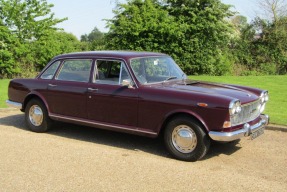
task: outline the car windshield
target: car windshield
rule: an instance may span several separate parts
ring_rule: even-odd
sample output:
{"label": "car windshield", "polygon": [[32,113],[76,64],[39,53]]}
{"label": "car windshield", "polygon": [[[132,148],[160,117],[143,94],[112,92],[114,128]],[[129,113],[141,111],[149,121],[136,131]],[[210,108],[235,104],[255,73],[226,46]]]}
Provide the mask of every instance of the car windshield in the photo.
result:
{"label": "car windshield", "polygon": [[154,83],[167,81],[175,79],[184,79],[187,77],[185,74],[173,60],[171,57],[165,56],[163,57],[147,57],[131,59],[131,66],[134,73],[137,79],[141,84]]}

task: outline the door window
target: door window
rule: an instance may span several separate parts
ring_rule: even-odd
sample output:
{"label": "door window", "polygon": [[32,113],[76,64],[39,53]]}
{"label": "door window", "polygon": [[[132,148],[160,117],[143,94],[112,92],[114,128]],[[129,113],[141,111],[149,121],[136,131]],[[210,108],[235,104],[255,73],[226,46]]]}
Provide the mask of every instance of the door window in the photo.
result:
{"label": "door window", "polygon": [[88,82],[89,80],[91,67],[92,65],[92,60],[66,60],[63,64],[58,75],[56,79],[58,80],[71,81],[84,82]]}
{"label": "door window", "polygon": [[97,68],[95,76],[95,82],[98,83],[104,84],[121,85],[124,80],[132,81],[131,80],[131,79],[127,69],[125,65],[122,61],[108,60],[97,60],[96,64]]}

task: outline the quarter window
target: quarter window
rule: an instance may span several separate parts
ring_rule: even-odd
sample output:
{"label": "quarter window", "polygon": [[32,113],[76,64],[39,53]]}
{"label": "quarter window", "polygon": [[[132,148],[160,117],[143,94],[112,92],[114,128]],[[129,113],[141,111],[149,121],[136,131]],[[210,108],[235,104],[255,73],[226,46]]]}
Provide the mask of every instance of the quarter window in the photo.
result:
{"label": "quarter window", "polygon": [[66,60],[63,64],[58,75],[57,80],[73,81],[84,82],[88,82],[89,80],[91,67],[92,65],[92,60]]}
{"label": "quarter window", "polygon": [[41,79],[52,79],[58,67],[61,62],[59,61],[54,62],[51,66],[50,64],[49,68],[41,75]]}

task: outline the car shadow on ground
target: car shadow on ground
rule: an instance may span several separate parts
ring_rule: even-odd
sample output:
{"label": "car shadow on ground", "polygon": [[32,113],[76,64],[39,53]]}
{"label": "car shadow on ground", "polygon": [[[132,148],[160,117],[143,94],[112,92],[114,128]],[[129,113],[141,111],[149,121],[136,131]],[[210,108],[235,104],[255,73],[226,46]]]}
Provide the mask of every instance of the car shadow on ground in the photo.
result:
{"label": "car shadow on ground", "polygon": [[0,126],[2,125],[6,126],[10,126],[20,129],[28,131],[26,127],[26,125],[24,119],[24,114],[17,114],[19,115],[14,115],[1,118],[0,119]]}
{"label": "car shadow on ground", "polygon": [[211,141],[211,145],[207,155],[202,159],[202,160],[211,158],[217,156],[221,155],[222,154],[227,155],[231,155],[242,148],[239,142],[240,142],[240,140],[236,140],[234,141],[226,143],[212,142]]}
{"label": "car shadow on ground", "polygon": [[[104,130],[88,127],[65,123],[57,122],[49,132],[45,133],[62,137],[74,139],[82,141],[94,143],[132,150],[138,151],[142,151],[164,157],[168,158],[172,158],[168,153],[165,148],[163,142],[163,138],[159,137],[155,139],[122,133]],[[208,153],[203,159],[204,160],[223,154],[230,155],[234,153],[241,148],[237,141],[230,143],[220,143],[212,142],[210,149]],[[23,130],[29,131],[26,126],[24,118],[24,114],[19,114],[5,117],[0,119],[0,128],[1,125],[14,127]]]}

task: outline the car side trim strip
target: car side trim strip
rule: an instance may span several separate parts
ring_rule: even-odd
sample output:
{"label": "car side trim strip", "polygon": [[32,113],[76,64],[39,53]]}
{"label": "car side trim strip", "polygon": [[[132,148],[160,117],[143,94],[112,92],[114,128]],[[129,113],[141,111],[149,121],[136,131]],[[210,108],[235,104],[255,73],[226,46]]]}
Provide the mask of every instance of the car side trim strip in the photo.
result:
{"label": "car side trim strip", "polygon": [[150,135],[154,137],[158,135],[156,132],[152,132],[148,131],[140,130],[136,127],[132,128],[125,127],[112,124],[108,124],[99,122],[91,121],[83,119],[73,118],[70,117],[53,114],[50,113],[49,116],[53,119],[57,120],[59,119],[63,121],[83,123],[84,124],[97,127],[98,128],[109,129],[123,131],[129,131],[140,134],[145,134]]}

